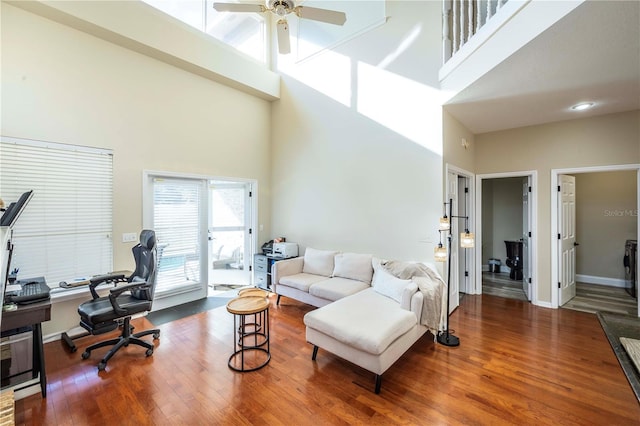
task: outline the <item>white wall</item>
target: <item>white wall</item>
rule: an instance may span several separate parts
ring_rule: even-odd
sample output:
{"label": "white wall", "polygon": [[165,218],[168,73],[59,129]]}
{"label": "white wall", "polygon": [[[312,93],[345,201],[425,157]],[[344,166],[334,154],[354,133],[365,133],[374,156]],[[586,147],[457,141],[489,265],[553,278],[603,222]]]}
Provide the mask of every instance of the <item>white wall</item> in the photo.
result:
{"label": "white wall", "polygon": [[387,3],[388,22],[338,47],[299,64],[285,63],[286,58],[279,58],[283,77],[280,100],[273,105],[272,220],[273,236],[282,236],[305,247],[369,253],[386,258],[411,259],[433,262],[433,246],[437,239],[437,224],[442,208],[442,112],[437,71],[441,63],[441,2],[392,1]]}
{"label": "white wall", "polygon": [[[131,243],[121,243],[119,237],[123,232],[139,232],[142,225],[142,170],[147,169],[257,179],[259,184],[259,222],[266,226],[258,241],[270,236],[270,103],[266,101],[142,55],[6,4],[2,4],[1,133],[7,136],[107,148],[114,151],[114,269],[132,269]],[[54,305],[53,320],[43,325],[45,335],[77,325],[77,301]]]}

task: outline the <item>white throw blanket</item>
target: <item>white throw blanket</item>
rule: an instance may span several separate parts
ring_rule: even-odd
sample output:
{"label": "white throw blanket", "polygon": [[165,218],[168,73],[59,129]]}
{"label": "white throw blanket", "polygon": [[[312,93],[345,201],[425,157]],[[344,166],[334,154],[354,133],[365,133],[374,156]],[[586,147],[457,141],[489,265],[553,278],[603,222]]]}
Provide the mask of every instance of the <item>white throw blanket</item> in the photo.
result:
{"label": "white throw blanket", "polygon": [[437,272],[426,264],[390,260],[381,262],[381,264],[389,273],[401,279],[410,279],[415,282],[421,292],[422,292],[424,301],[420,323],[428,328],[435,337],[439,331],[444,331],[446,320],[446,301],[445,296],[447,289],[446,284]]}

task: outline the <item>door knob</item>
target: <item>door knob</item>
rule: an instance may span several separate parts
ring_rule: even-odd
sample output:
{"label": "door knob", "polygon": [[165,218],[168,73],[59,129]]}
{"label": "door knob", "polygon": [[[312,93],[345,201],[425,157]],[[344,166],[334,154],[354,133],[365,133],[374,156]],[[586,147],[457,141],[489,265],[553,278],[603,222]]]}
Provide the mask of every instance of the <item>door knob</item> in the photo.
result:
{"label": "door knob", "polygon": [[579,246],[580,244],[576,242],[574,242],[573,245],[575,246]]}

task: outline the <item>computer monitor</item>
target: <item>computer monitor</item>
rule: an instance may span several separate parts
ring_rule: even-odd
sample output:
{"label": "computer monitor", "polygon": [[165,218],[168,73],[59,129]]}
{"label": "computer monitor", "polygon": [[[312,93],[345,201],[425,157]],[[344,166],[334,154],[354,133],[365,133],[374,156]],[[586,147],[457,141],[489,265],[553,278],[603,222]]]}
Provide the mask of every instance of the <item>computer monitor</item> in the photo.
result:
{"label": "computer monitor", "polygon": [[2,216],[0,220],[0,226],[12,228],[15,224],[18,218],[33,195],[33,189],[22,194],[19,199],[15,202],[11,203]]}
{"label": "computer monitor", "polygon": [[23,211],[33,195],[33,189],[22,194],[16,202],[12,202],[6,210],[0,219],[0,281],[2,291],[0,297],[4,297],[4,293],[11,271],[11,262],[13,251],[12,234],[12,230],[18,218]]}

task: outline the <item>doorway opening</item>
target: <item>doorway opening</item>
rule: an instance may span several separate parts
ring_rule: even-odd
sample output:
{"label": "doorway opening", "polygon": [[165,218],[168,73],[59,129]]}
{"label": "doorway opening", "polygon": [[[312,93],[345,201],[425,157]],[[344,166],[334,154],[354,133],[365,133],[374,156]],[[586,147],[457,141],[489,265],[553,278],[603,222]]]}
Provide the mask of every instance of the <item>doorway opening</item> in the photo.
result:
{"label": "doorway opening", "polygon": [[[552,241],[552,277],[558,284],[558,290],[551,293],[553,306],[588,312],[606,311],[638,316],[637,283],[637,251],[629,248],[637,247],[640,168],[636,165],[552,170],[552,188],[557,196],[552,196],[552,235],[559,235],[561,239]],[[572,209],[567,208],[567,181],[573,183],[575,196]],[[575,234],[570,244],[566,245],[573,228]]]}
{"label": "doorway opening", "polygon": [[229,287],[246,286],[251,284],[250,268],[253,250],[252,245],[252,210],[251,205],[252,195],[252,183],[228,180],[209,180],[209,222],[208,226],[209,262],[209,287],[215,291],[225,290]]}
{"label": "doorway opening", "polygon": [[537,283],[532,273],[535,269],[536,255],[534,238],[537,220],[537,192],[536,187],[537,175],[535,171],[515,173],[505,173],[477,176],[477,211],[479,236],[477,240],[481,250],[477,250],[477,261],[478,269],[476,285],[478,295],[483,293],[535,303]]}
{"label": "doorway opening", "polygon": [[170,172],[144,171],[143,188],[143,228],[155,229],[158,241],[158,275],[156,292],[154,298],[154,308],[162,309],[212,296],[212,284],[219,283],[229,286],[250,285],[252,254],[255,249],[254,233],[257,204],[253,194],[258,182],[233,178],[219,178]]}

